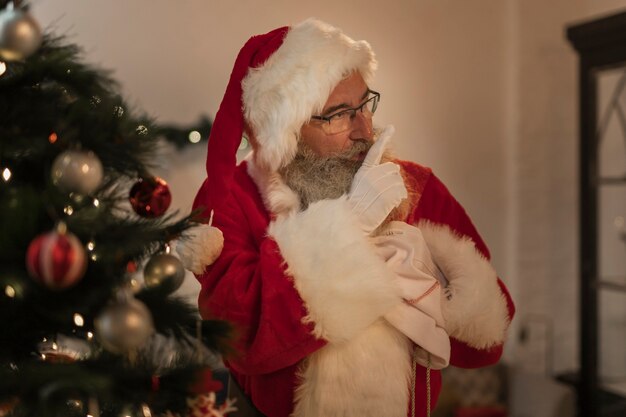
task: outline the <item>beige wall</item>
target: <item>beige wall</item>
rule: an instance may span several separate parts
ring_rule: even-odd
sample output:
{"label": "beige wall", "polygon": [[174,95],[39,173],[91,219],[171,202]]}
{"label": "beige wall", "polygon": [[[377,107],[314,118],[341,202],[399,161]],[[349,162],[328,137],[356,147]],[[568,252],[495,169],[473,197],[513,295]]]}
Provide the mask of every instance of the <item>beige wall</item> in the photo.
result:
{"label": "beige wall", "polygon": [[[545,342],[539,353],[526,351],[521,347],[510,353],[512,360],[531,364],[552,354],[556,370],[571,368],[576,361],[577,273],[577,129],[576,56],[564,37],[564,25],[626,7],[626,0],[452,0],[354,1],[320,0],[313,2],[238,0],[135,0],[129,1],[33,0],[33,11],[42,23],[53,25],[86,48],[89,60],[115,70],[127,97],[163,121],[191,122],[201,113],[216,114],[236,53],[249,36],[313,16],[329,21],[356,38],[367,38],[379,55],[380,69],[373,87],[383,92],[378,123],[395,123],[397,130],[395,147],[402,156],[432,167],[467,209],[492,250],[495,265],[513,292],[519,311],[517,326],[531,320],[554,327],[554,336]],[[172,156],[175,164],[167,171],[178,206],[187,205],[203,176],[203,155],[195,150]]]}
{"label": "beige wall", "polygon": [[147,111],[166,121],[191,122],[203,111],[215,115],[238,50],[250,35],[263,32],[313,16],[332,22],[354,37],[368,39],[378,53],[380,69],[373,87],[383,92],[378,123],[394,123],[397,129],[396,147],[402,156],[432,166],[472,215],[493,251],[496,264],[502,269],[506,263],[504,220],[506,215],[503,135],[506,38],[500,35],[506,27],[505,3],[499,0],[459,1],[403,1],[391,3],[371,0],[351,1],[326,0],[311,2],[241,0],[184,1],[146,0],[100,2],[79,0],[39,0],[34,3],[33,12],[43,22],[52,22],[86,48],[89,59],[115,70],[115,75],[123,84],[125,94]]}
{"label": "beige wall", "polygon": [[[507,3],[499,0],[457,1],[400,1],[391,3],[371,0],[351,1],[324,0],[315,2],[236,0],[188,0],[184,1],[144,0],[102,2],[78,0],[35,0],[32,11],[45,26],[49,24],[84,47],[89,60],[114,70],[116,78],[122,82],[124,93],[131,101],[162,120],[183,123],[192,122],[201,113],[216,114],[236,53],[249,36],[314,16],[340,26],[353,37],[367,39],[378,54],[380,68],[373,86],[383,93],[377,120],[379,124],[394,123],[397,129],[395,144],[398,153],[405,158],[431,166],[468,210],[491,249],[496,266],[503,276],[508,276],[507,225],[507,182],[511,173],[505,161],[505,141],[507,62]],[[203,176],[203,155],[196,151],[174,156],[176,169],[167,172],[177,204],[184,207],[191,199]]]}

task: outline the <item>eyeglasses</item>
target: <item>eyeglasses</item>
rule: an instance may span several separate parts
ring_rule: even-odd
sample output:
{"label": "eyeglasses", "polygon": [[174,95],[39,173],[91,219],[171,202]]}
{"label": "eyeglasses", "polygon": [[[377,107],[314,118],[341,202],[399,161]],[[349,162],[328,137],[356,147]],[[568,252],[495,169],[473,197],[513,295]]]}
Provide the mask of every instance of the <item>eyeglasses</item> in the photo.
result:
{"label": "eyeglasses", "polygon": [[345,132],[351,128],[353,120],[356,116],[357,111],[360,111],[366,118],[371,118],[377,109],[381,94],[372,90],[368,90],[369,94],[373,95],[357,107],[353,108],[342,109],[342,110],[327,116],[312,116],[311,119],[319,120],[324,122],[321,126],[324,132],[331,135]]}

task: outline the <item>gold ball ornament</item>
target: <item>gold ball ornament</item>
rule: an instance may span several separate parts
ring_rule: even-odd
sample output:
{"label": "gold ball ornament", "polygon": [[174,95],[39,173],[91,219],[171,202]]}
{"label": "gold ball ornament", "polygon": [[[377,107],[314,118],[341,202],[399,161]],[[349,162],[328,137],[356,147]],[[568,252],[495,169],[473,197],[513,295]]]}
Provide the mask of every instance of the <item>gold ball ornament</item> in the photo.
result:
{"label": "gold ball ornament", "polygon": [[20,9],[15,9],[10,2],[6,9],[0,11],[0,59],[10,61],[22,60],[33,54],[40,47],[42,40],[42,33],[39,25],[31,14]]}
{"label": "gold ball ornament", "polygon": [[160,287],[164,288],[169,292],[173,292],[181,286],[184,280],[185,274],[185,270],[180,260],[171,254],[163,253],[154,256],[150,259],[144,268],[144,277],[145,285],[149,288],[155,288]]}

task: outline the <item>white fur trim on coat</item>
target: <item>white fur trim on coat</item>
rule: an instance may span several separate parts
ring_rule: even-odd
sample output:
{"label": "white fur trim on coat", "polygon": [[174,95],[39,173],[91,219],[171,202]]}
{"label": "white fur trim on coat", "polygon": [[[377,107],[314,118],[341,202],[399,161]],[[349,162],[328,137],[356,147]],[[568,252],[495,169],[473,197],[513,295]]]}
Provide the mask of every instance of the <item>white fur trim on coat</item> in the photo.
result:
{"label": "white fur trim on coat", "polygon": [[503,343],[509,322],[506,299],[497,282],[497,274],[487,259],[477,250],[473,241],[469,238],[456,235],[448,226],[422,221],[418,225],[431,252],[433,259],[449,283],[446,289],[441,305],[446,328],[449,335],[474,347],[480,349]]}
{"label": "white fur trim on coat", "polygon": [[309,19],[289,29],[281,46],[267,60],[263,65],[251,69],[242,82],[244,116],[254,132],[258,146],[257,158],[260,165],[274,171],[286,165],[295,156],[297,149],[297,139],[301,126],[308,121],[313,113],[322,109],[333,88],[347,75],[357,69],[367,82],[371,79],[376,68],[376,60],[369,44],[365,41],[354,41],[336,28],[314,19]]}
{"label": "white fur trim on coat", "polygon": [[269,225],[269,235],[275,239],[288,266],[288,274],[293,277],[294,285],[305,303],[308,312],[307,321],[314,323],[314,332],[317,337],[336,343],[350,340],[403,300],[394,281],[394,275],[386,266],[384,261],[375,254],[374,247],[365,237],[351,212],[345,197],[333,200],[321,200],[310,205],[306,210],[280,217]]}
{"label": "white fur trim on coat", "polygon": [[407,417],[411,369],[411,341],[384,321],[380,320],[371,325],[352,340],[344,343],[327,345],[312,354],[304,361],[299,375],[301,382],[295,393],[295,405],[293,417]]}

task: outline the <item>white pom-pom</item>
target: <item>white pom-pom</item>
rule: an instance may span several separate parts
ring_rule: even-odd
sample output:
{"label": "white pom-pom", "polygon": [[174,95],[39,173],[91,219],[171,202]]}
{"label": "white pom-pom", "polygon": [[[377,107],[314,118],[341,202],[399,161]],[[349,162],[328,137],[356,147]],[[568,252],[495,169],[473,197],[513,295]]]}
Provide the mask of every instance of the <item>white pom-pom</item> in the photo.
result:
{"label": "white pom-pom", "polygon": [[207,266],[212,264],[219,256],[223,248],[224,240],[222,232],[215,227],[207,225],[199,225],[193,229],[187,234],[186,239],[182,240],[177,243],[176,250],[185,268],[190,271],[196,274],[202,274]]}

